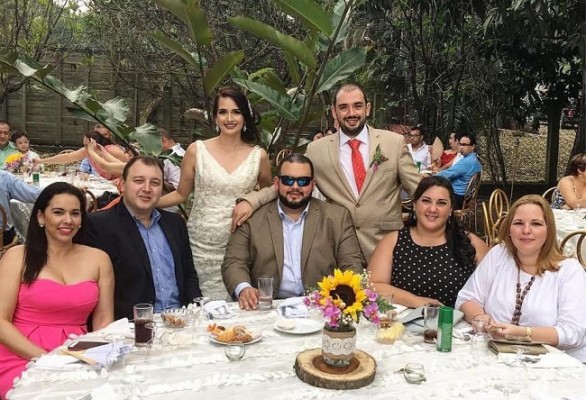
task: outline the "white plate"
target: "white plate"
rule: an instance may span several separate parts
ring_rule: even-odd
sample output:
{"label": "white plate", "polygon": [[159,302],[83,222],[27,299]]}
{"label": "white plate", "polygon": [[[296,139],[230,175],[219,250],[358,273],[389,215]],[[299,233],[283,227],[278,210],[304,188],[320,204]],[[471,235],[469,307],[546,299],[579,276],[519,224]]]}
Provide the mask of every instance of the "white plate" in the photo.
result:
{"label": "white plate", "polygon": [[[224,345],[223,346],[230,344],[229,343],[218,341],[214,336],[210,334],[209,337],[210,342],[220,345]],[[262,340],[262,334],[258,334],[252,341],[245,343],[242,344],[247,345],[248,345],[256,343]]]}
{"label": "white plate", "polygon": [[289,330],[283,329],[277,325],[277,321],[273,326],[275,330],[288,334],[301,335],[305,335],[321,331],[324,325],[324,322],[310,319],[291,319],[295,324],[294,328]]}

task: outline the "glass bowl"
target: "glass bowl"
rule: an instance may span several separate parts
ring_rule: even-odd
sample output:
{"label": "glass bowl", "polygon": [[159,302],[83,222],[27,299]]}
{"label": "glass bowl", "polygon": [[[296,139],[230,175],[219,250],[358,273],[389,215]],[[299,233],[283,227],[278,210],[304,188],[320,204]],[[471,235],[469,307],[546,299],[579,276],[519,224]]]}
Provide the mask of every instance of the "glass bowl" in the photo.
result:
{"label": "glass bowl", "polygon": [[166,310],[161,313],[161,318],[163,322],[166,327],[176,329],[180,329],[188,327],[192,325],[194,318],[194,314],[193,310],[183,308],[179,309],[172,309]]}
{"label": "glass bowl", "polygon": [[379,327],[376,333],[376,340],[381,343],[386,344],[393,344],[403,336],[405,329],[404,325],[400,322],[396,321],[391,321],[388,325],[384,324]]}

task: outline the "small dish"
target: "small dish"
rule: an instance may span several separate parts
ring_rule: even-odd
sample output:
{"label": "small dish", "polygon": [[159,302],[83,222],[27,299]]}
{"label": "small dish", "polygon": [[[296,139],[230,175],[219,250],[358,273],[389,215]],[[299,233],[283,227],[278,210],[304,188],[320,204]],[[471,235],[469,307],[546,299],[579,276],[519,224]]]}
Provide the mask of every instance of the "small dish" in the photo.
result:
{"label": "small dish", "polygon": [[[210,334],[209,337],[210,342],[216,344],[225,346],[230,345],[235,342],[222,342],[216,339],[215,335]],[[251,341],[243,343],[241,344],[245,345],[248,345],[256,343],[262,340],[262,336],[260,333],[259,335],[254,337]]]}
{"label": "small dish", "polygon": [[287,329],[278,321],[273,325],[274,329],[280,332],[288,334],[297,335],[305,335],[310,334],[321,331],[324,325],[324,322],[310,319],[299,319],[290,320],[295,324],[291,329]]}
{"label": "small dish", "polygon": [[386,344],[394,344],[396,340],[399,340],[403,335],[405,331],[405,327],[402,323],[395,321],[391,321],[390,326],[384,327],[380,327],[377,331],[376,336],[376,340],[381,343]]}

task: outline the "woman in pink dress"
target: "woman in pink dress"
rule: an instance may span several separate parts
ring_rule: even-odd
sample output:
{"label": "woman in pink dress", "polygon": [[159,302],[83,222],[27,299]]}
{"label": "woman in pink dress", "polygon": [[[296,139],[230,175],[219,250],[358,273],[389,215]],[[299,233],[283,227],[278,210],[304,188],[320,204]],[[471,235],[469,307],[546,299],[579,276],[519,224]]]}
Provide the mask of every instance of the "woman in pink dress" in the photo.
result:
{"label": "woman in pink dress", "polygon": [[0,292],[3,298],[0,304],[0,397],[4,398],[31,359],[37,358],[59,346],[72,334],[80,335],[87,332],[86,322],[91,313],[93,329],[103,328],[113,320],[113,294],[114,282],[111,261],[106,253],[80,244],[86,219],[85,197],[80,190],[66,183],[55,183],[42,190],[33,208],[26,238],[26,245],[15,247],[7,251],[0,261]]}

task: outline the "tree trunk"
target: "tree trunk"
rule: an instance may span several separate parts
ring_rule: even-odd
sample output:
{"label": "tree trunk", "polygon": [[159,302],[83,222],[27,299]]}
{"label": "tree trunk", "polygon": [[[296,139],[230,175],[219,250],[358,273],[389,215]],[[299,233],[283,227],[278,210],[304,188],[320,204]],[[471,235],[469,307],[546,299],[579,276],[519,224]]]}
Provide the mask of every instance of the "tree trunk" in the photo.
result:
{"label": "tree trunk", "polygon": [[547,186],[553,186],[557,184],[557,175],[559,151],[560,127],[561,104],[554,103],[547,108],[548,120],[547,146],[546,163],[546,182]]}

